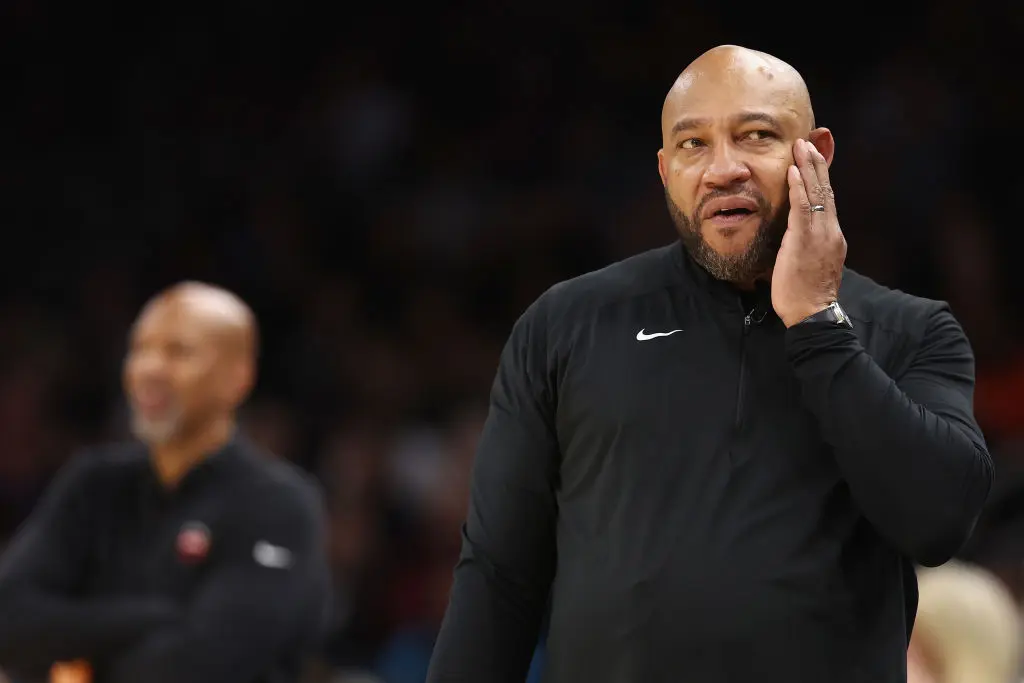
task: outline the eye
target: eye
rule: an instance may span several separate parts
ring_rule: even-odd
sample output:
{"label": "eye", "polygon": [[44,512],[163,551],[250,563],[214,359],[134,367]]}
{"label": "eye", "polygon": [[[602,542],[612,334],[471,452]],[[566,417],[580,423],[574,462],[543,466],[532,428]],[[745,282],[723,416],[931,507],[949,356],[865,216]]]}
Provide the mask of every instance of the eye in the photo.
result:
{"label": "eye", "polygon": [[748,140],[755,142],[761,142],[777,138],[776,134],[767,130],[752,130],[745,134],[743,137]]}
{"label": "eye", "polygon": [[702,141],[696,138],[690,138],[682,140],[678,143],[677,147],[681,149],[691,150],[695,149],[699,146],[703,145]]}

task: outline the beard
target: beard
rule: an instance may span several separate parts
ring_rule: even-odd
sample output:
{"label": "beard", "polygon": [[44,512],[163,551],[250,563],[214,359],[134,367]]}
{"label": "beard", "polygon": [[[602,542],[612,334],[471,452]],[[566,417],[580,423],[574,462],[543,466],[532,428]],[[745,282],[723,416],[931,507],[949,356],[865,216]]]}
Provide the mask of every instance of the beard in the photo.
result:
{"label": "beard", "polygon": [[130,428],[132,434],[142,442],[151,445],[165,445],[181,433],[183,420],[182,411],[176,407],[171,410],[169,414],[155,419],[144,416],[138,410],[132,409],[131,413]]}
{"label": "beard", "polygon": [[665,196],[670,216],[685,247],[693,259],[714,278],[734,284],[748,286],[758,279],[767,276],[774,265],[787,225],[789,210],[788,197],[778,210],[773,212],[772,207],[762,195],[744,194],[758,203],[758,213],[762,220],[752,240],[742,252],[734,254],[724,254],[717,251],[706,241],[701,230],[701,215],[707,202],[716,198],[734,196],[735,192],[714,191],[702,199],[691,217],[686,215],[673,200],[665,187]]}

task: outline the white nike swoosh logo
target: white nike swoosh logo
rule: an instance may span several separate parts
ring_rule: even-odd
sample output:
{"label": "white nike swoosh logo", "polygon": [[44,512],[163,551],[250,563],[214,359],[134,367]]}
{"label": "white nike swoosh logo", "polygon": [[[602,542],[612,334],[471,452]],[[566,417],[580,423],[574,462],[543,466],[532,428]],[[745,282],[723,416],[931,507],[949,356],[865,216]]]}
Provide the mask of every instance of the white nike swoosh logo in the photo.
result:
{"label": "white nike swoosh logo", "polygon": [[644,329],[641,329],[637,334],[636,339],[639,341],[643,341],[661,337],[666,337],[681,331],[683,329],[678,329],[667,332],[655,333],[646,334]]}
{"label": "white nike swoosh logo", "polygon": [[256,562],[261,565],[268,568],[282,569],[286,568],[291,564],[292,558],[292,554],[288,549],[270,544],[266,541],[262,540],[256,543],[253,549],[253,557]]}

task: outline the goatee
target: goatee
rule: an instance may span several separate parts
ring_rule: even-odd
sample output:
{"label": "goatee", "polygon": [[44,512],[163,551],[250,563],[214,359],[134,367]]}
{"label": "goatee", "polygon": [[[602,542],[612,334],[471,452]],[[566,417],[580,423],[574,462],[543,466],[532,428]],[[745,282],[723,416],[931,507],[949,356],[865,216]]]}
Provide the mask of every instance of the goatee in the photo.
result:
{"label": "goatee", "polygon": [[757,202],[761,222],[754,237],[744,251],[736,254],[723,254],[716,251],[705,239],[701,231],[701,215],[707,202],[715,198],[735,196],[735,192],[716,191],[704,197],[696,208],[692,217],[686,216],[669,194],[666,187],[665,196],[670,216],[685,247],[693,259],[714,278],[742,286],[751,286],[757,279],[766,277],[773,267],[787,226],[789,207],[788,201],[775,212],[762,195],[743,195]]}

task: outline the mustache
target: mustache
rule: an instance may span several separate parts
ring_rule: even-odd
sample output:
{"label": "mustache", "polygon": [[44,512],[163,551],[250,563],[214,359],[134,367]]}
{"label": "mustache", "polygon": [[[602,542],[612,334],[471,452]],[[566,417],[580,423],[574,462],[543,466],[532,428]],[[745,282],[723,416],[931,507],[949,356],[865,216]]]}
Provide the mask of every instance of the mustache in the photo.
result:
{"label": "mustache", "polygon": [[761,193],[749,190],[743,190],[739,191],[724,189],[715,189],[703,196],[692,214],[698,221],[703,214],[704,209],[709,202],[721,198],[743,197],[756,203],[758,207],[758,212],[762,215],[769,215],[772,209],[771,205]]}

